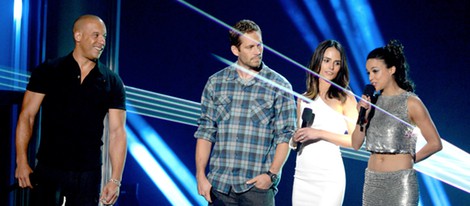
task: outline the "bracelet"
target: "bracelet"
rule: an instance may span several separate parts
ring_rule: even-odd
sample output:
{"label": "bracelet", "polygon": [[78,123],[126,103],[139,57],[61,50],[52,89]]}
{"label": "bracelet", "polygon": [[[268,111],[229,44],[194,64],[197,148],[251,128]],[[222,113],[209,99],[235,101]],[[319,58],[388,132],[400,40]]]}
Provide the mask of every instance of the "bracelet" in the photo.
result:
{"label": "bracelet", "polygon": [[115,179],[109,179],[108,183],[109,182],[111,182],[115,184],[119,187],[121,186],[121,184],[119,180]]}

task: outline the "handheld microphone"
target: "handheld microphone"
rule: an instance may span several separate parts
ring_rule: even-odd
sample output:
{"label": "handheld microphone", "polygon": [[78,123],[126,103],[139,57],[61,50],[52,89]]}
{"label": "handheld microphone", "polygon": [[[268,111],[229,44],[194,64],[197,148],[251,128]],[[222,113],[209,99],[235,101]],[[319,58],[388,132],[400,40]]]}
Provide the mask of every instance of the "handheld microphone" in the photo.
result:
{"label": "handheld microphone", "polygon": [[[365,116],[366,110],[365,108],[361,106],[359,114],[358,121],[357,123],[361,126],[361,131],[363,131],[363,127],[362,126],[366,121]],[[364,95],[369,97],[373,95],[375,91],[375,87],[373,85],[369,84],[365,86],[363,93]]]}
{"label": "handheld microphone", "polygon": [[[309,127],[313,124],[315,116],[315,115],[312,110],[313,109],[308,108],[304,108],[302,115],[302,122],[301,127],[304,128]],[[301,143],[299,142],[298,141],[296,151],[299,151],[301,146]]]}

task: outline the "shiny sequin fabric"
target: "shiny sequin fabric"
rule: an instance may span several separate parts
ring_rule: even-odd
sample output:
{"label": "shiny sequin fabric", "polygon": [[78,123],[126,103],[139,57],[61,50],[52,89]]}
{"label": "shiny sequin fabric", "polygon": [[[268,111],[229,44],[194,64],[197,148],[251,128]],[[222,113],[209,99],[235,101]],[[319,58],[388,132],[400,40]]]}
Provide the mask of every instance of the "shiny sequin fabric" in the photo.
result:
{"label": "shiny sequin fabric", "polygon": [[408,117],[407,99],[411,96],[415,96],[415,94],[410,92],[405,92],[401,94],[393,96],[380,96],[376,104],[375,105],[396,117],[393,117],[377,109],[376,109],[375,114],[371,120],[366,135],[366,150],[375,153],[400,154],[411,154],[414,158],[417,138],[417,135],[413,133],[413,127],[407,124],[411,122]]}
{"label": "shiny sequin fabric", "polygon": [[413,169],[403,170],[391,172],[377,172],[366,169],[365,176],[365,180],[363,194],[363,206],[381,206],[385,205],[390,206],[417,206],[419,199],[419,188],[417,180],[416,171]]}

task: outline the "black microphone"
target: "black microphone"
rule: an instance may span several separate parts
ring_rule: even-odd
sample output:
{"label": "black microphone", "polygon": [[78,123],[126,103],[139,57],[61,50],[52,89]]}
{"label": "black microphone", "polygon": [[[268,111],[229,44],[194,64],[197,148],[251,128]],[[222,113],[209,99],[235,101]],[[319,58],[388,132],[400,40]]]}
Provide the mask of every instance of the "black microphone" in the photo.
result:
{"label": "black microphone", "polygon": [[[302,122],[301,127],[303,128],[310,127],[313,123],[315,116],[315,115],[312,110],[313,109],[308,108],[304,108],[302,115]],[[298,142],[297,145],[296,151],[299,151],[301,144],[302,143]]]}
{"label": "black microphone", "polygon": [[[365,116],[366,110],[365,108],[361,106],[359,114],[358,121],[357,123],[361,126],[361,131],[363,131],[363,127],[362,126],[366,121]],[[375,87],[373,85],[369,84],[367,85],[366,85],[364,89],[363,94],[364,95],[368,97],[372,96],[373,95],[375,91]]]}

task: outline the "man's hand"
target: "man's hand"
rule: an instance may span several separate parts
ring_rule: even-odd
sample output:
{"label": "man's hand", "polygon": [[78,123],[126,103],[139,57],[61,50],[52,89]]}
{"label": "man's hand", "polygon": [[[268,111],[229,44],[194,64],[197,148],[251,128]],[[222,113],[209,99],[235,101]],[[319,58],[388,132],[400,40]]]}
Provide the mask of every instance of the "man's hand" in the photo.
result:
{"label": "man's hand", "polygon": [[18,180],[18,183],[21,188],[33,188],[32,183],[31,185],[30,175],[33,171],[29,165],[25,163],[26,164],[18,164],[18,165],[15,171],[15,176]]}
{"label": "man's hand", "polygon": [[211,194],[211,190],[212,186],[208,180],[207,177],[203,176],[205,177],[198,178],[197,181],[198,190],[198,194],[202,196],[210,203],[212,203]]}
{"label": "man's hand", "polygon": [[112,205],[117,201],[120,191],[120,183],[109,181],[105,186],[101,194],[100,201],[105,205]]}
{"label": "man's hand", "polygon": [[256,187],[260,189],[269,189],[272,185],[271,178],[266,174],[261,174],[249,180],[245,183],[248,184],[254,184],[255,186]]}

